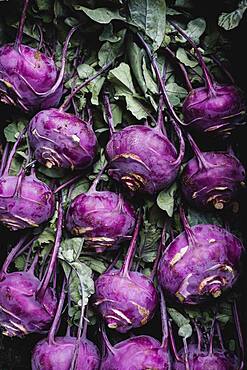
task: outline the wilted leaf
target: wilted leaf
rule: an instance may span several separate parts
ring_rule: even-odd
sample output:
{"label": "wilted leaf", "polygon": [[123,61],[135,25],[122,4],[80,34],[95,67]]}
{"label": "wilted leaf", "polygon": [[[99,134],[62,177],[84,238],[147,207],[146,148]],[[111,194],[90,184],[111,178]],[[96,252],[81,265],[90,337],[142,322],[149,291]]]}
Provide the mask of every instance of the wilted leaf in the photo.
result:
{"label": "wilted leaf", "polygon": [[159,207],[161,209],[167,212],[168,216],[171,217],[172,217],[174,209],[174,203],[175,201],[174,196],[176,192],[177,188],[177,184],[175,182],[169,189],[161,191],[158,196],[157,199],[157,204]]}

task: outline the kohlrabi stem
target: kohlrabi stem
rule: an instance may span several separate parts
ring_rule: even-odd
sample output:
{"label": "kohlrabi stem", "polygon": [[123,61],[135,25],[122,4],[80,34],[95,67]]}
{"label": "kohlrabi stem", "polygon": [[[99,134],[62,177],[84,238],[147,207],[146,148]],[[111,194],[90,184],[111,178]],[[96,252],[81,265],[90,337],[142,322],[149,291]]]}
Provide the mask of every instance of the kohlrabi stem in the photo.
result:
{"label": "kohlrabi stem", "polygon": [[63,308],[65,300],[66,293],[65,291],[66,279],[64,278],[60,296],[59,302],[55,316],[51,327],[48,336],[48,342],[50,345],[55,343],[55,337],[58,327],[59,321],[60,321]]}
{"label": "kohlrabi stem", "polygon": [[59,110],[62,111],[66,110],[70,104],[74,96],[82,89],[95,79],[106,71],[112,66],[114,62],[112,61],[103,66],[98,72],[97,72],[92,76],[87,79],[81,84],[73,90],[73,92],[69,95],[68,96],[60,107]]}
{"label": "kohlrabi stem", "polygon": [[123,263],[122,267],[120,271],[120,274],[127,277],[128,275],[129,270],[131,266],[132,259],[134,255],[136,250],[136,246],[140,228],[142,216],[140,211],[136,222],[135,229],[133,234],[132,239]]}
{"label": "kohlrabi stem", "polygon": [[215,320],[216,320],[214,316],[214,319],[213,319],[211,328],[210,333],[209,349],[209,355],[212,355],[213,353],[213,342],[214,338],[215,326]]}
{"label": "kohlrabi stem", "polygon": [[97,175],[90,187],[88,191],[88,193],[92,193],[97,191],[97,186],[106,168],[108,164],[107,162],[101,169],[99,173]]}
{"label": "kohlrabi stem", "polygon": [[106,270],[105,273],[106,273],[112,270],[118,261],[122,252],[121,251],[120,249],[116,254],[115,258],[113,260]]}
{"label": "kohlrabi stem", "polygon": [[22,42],[24,26],[26,18],[27,12],[27,11],[29,4],[30,0],[24,0],[24,4],[21,17],[19,24],[16,38],[15,43],[15,47],[18,51]]}
{"label": "kohlrabi stem", "polygon": [[54,192],[55,195],[57,193],[69,186],[73,184],[83,176],[84,176],[84,173],[80,173],[80,174],[73,177],[69,180],[59,186],[59,188],[58,186]]}
{"label": "kohlrabi stem", "polygon": [[235,299],[233,303],[233,314],[235,325],[236,327],[239,344],[241,355],[241,359],[240,357],[241,362],[240,366],[238,370],[242,370],[244,368],[245,358],[245,350],[243,337],[241,327],[239,316],[236,299]]}
{"label": "kohlrabi stem", "polygon": [[188,220],[185,214],[184,210],[182,206],[180,206],[180,209],[179,209],[181,221],[185,231],[188,241],[191,246],[191,247],[196,245],[196,241],[195,236],[188,222]]}
{"label": "kohlrabi stem", "polygon": [[111,137],[115,131],[116,131],[114,125],[112,111],[110,104],[109,96],[110,95],[106,92],[103,93],[103,98],[104,108],[108,125],[109,127]]}
{"label": "kohlrabi stem", "polygon": [[27,125],[20,133],[15,143],[12,148],[12,149],[9,154],[8,158],[7,163],[3,172],[3,176],[7,175],[9,171],[14,155],[16,154],[17,148],[22,140],[24,136],[25,135],[27,130]]}
{"label": "kohlrabi stem", "polygon": [[38,48],[38,50],[41,50],[44,45],[44,36],[43,31],[40,25],[38,24],[34,25],[37,27],[39,34],[40,38]]}
{"label": "kohlrabi stem", "polygon": [[[23,246],[23,245],[27,240],[29,237],[29,235],[26,235],[22,237],[16,245],[17,246],[13,247],[5,260],[5,261],[1,269],[0,275],[2,274],[6,274],[9,266],[12,262],[14,259],[16,255]],[[33,238],[30,242],[25,245],[26,248],[30,247],[28,246],[33,242]]]}
{"label": "kohlrabi stem", "polygon": [[27,271],[31,256],[32,250],[32,248],[30,248],[28,252],[27,256],[25,260],[25,265],[23,271]]}
{"label": "kohlrabi stem", "polygon": [[160,258],[162,254],[165,243],[165,239],[164,238],[166,230],[166,222],[163,228],[161,239],[159,243],[156,256],[153,267],[150,277],[151,280],[155,280],[154,279],[156,275],[160,259]]}
{"label": "kohlrabi stem", "polygon": [[172,326],[170,320],[168,320],[169,336],[171,343],[173,353],[177,361],[182,362],[182,358],[179,355],[177,351],[176,345],[173,333]]}
{"label": "kohlrabi stem", "polygon": [[198,326],[196,322],[194,320],[193,322],[196,330],[198,343],[197,349],[199,354],[201,351],[202,339],[202,335],[201,331]]}
{"label": "kohlrabi stem", "polygon": [[61,242],[62,236],[63,215],[63,210],[61,202],[59,202],[58,209],[58,214],[56,234],[53,251],[52,250],[52,255],[45,275],[41,282],[40,286],[37,291],[36,295],[39,300],[42,300],[50,281],[51,277],[53,273],[56,262],[57,257]]}
{"label": "kohlrabi stem", "polygon": [[187,137],[193,151],[198,161],[199,168],[201,169],[205,169],[209,168],[210,164],[205,159],[203,154],[199,148],[190,134],[187,134]]}
{"label": "kohlrabi stem", "polygon": [[169,329],[168,331],[168,320],[166,304],[163,292],[161,288],[159,286],[160,300],[160,309],[161,313],[162,331],[162,348],[166,351],[168,351]]}
{"label": "kohlrabi stem", "polygon": [[186,370],[190,370],[189,360],[188,347],[186,338],[183,338],[184,351],[185,357],[185,368]]}
{"label": "kohlrabi stem", "polygon": [[213,55],[210,55],[210,57],[218,66],[225,74],[229,79],[232,84],[235,85],[235,81],[232,75],[229,71],[218,58]]}
{"label": "kohlrabi stem", "polygon": [[219,341],[222,351],[225,351],[225,348],[222,334],[221,329],[219,322],[216,322],[216,325],[217,333]]}
{"label": "kohlrabi stem", "polygon": [[179,149],[178,156],[174,162],[173,163],[174,166],[179,165],[179,167],[184,156],[185,150],[185,143],[182,131],[180,127],[178,125],[176,121],[172,118],[170,118],[171,122],[173,125],[176,133],[178,137],[179,143]]}
{"label": "kohlrabi stem", "polygon": [[200,51],[199,50],[197,46],[194,42],[186,33],[181,27],[171,20],[170,19],[170,24],[186,39],[194,49],[197,55],[197,57],[202,68],[203,72],[205,76],[207,87],[210,92],[214,93],[214,86],[212,77],[208,69]]}
{"label": "kohlrabi stem", "polygon": [[167,91],[166,91],[164,82],[163,81],[162,77],[157,64],[156,59],[152,54],[150,49],[148,45],[144,40],[142,36],[138,33],[137,34],[137,35],[140,41],[145,49],[147,54],[154,69],[156,76],[157,79],[160,86],[161,91],[163,95],[165,103],[170,114],[175,121],[183,126],[184,126],[184,124],[177,115],[168,97]]}
{"label": "kohlrabi stem", "polygon": [[116,351],[111,344],[107,336],[105,329],[105,325],[103,323],[101,326],[101,331],[104,344],[107,350],[108,351],[109,351],[113,354],[117,353],[116,352]]}
{"label": "kohlrabi stem", "polygon": [[2,176],[4,169],[5,168],[8,156],[9,148],[9,143],[7,142],[4,149],[1,161],[0,173],[0,177]]}
{"label": "kohlrabi stem", "polygon": [[175,60],[181,71],[184,77],[186,83],[186,87],[189,92],[193,90],[192,84],[191,83],[187,72],[185,67],[178,59],[173,51],[168,47],[165,48],[165,49],[170,56]]}
{"label": "kohlrabi stem", "polygon": [[[37,265],[39,257],[39,253],[36,253],[36,254],[33,260],[31,265],[28,270],[29,273],[34,274],[35,269]],[[30,251],[31,253],[31,248]]]}
{"label": "kohlrabi stem", "polygon": [[65,41],[62,54],[61,68],[57,79],[53,86],[47,91],[45,92],[39,92],[33,88],[33,87],[22,75],[21,77],[32,91],[36,94],[35,95],[42,97],[47,97],[56,92],[58,88],[61,84],[64,77],[66,61],[66,57],[68,48],[69,42],[73,34],[78,28],[80,26],[74,26],[69,32]]}

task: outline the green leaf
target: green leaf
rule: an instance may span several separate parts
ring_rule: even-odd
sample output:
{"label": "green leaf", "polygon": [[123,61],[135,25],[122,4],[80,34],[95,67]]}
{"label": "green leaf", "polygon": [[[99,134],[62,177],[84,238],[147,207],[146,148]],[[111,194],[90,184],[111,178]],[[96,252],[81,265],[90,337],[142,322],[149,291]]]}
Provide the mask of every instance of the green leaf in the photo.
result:
{"label": "green leaf", "polygon": [[89,65],[85,63],[80,65],[77,68],[77,72],[79,76],[79,78],[83,80],[88,78],[95,74],[95,69]]}
{"label": "green leaf", "polygon": [[147,67],[147,64],[145,58],[143,58],[143,64],[142,64],[144,80],[145,80],[146,86],[149,92],[151,92],[153,94],[158,94],[158,89],[157,85],[152,76],[150,71]]}
{"label": "green leaf", "polygon": [[72,262],[77,260],[81,252],[83,246],[84,240],[83,238],[79,238],[75,237],[77,238],[65,239],[61,242],[61,243],[59,251],[59,258],[66,260],[69,264]]}
{"label": "green leaf", "polygon": [[121,40],[121,35],[117,34],[114,34],[113,30],[113,26],[112,23],[108,23],[110,24],[105,25],[102,33],[99,37],[99,41],[105,42],[103,41],[108,41],[112,43],[113,43],[117,42]]}
{"label": "green leaf", "polygon": [[14,262],[15,266],[15,268],[19,271],[23,271],[25,267],[26,261],[25,257],[22,254],[21,256],[17,257]]}
{"label": "green leaf", "polygon": [[174,196],[177,189],[177,185],[175,182],[169,189],[161,191],[158,196],[157,199],[157,204],[159,207],[161,209],[167,212],[168,216],[171,217],[172,217],[174,209],[174,205],[175,201]]}
{"label": "green leaf", "polygon": [[188,211],[188,220],[190,225],[193,226],[199,224],[214,224],[218,225],[223,226],[223,223],[222,218],[214,213],[210,213],[208,212],[206,213],[198,211],[194,209],[190,208]]}
{"label": "green leaf", "polygon": [[184,338],[188,338],[191,337],[193,331],[192,330],[192,326],[189,324],[185,324],[183,325],[179,328],[178,335]]}
{"label": "green leaf", "polygon": [[226,30],[231,30],[237,27],[242,19],[245,12],[247,8],[247,1],[245,0],[243,1],[241,1],[237,9],[232,12],[228,13],[223,13],[219,16],[218,25]]}
{"label": "green leaf", "polygon": [[98,258],[88,256],[84,256],[80,258],[80,261],[84,263],[94,271],[100,274],[104,273],[110,264],[103,260],[101,260]]}
{"label": "green leaf", "polygon": [[125,98],[128,110],[139,120],[146,118],[148,114],[144,107],[136,96],[136,94],[131,75],[130,68],[128,64],[122,62],[118,67],[110,71],[108,77],[109,80],[113,85],[116,91],[115,96],[121,96]]}
{"label": "green leaf", "polygon": [[4,134],[7,141],[10,142],[15,143],[16,141],[16,140],[24,128],[27,122],[20,121],[18,122],[14,122],[10,124],[4,128]]}
{"label": "green leaf", "polygon": [[172,319],[180,329],[182,327],[189,324],[190,322],[190,320],[180,313],[180,312],[173,308],[168,307],[167,309]]}
{"label": "green leaf", "polygon": [[140,233],[141,239],[139,248],[142,249],[142,253],[141,257],[143,261],[149,263],[154,261],[156,257],[157,254],[158,242],[161,236],[161,229],[156,226],[156,225],[152,224],[147,220],[145,220],[144,223],[143,228],[142,228]]}
{"label": "green leaf", "polygon": [[106,64],[116,59],[119,55],[121,51],[123,45],[126,32],[126,30],[122,30],[118,32],[118,34],[120,39],[119,41],[112,44],[110,41],[106,41],[101,47],[98,54],[99,61],[99,65],[102,67]]}
{"label": "green leaf", "polygon": [[126,19],[119,14],[119,10],[111,10],[106,8],[102,8],[90,9],[80,5],[75,5],[73,6],[75,10],[83,11],[86,15],[94,21],[101,24],[107,24],[111,22],[113,20],[120,20],[124,21]]}
{"label": "green leaf", "polygon": [[178,48],[177,53],[176,51],[176,56],[179,60],[182,63],[186,66],[193,68],[198,65],[198,61],[195,59],[191,59],[189,58],[187,53],[185,49],[181,48]]}
{"label": "green leaf", "polygon": [[127,50],[131,68],[136,79],[143,93],[146,94],[147,90],[147,87],[144,78],[142,66],[143,60],[143,58],[145,54],[143,49],[139,48],[137,44],[134,42],[130,40],[127,45]]}
{"label": "green leaf", "polygon": [[139,28],[145,32],[145,34],[151,38],[153,42],[154,50],[157,50],[160,46],[165,36],[166,18],[166,4],[165,0],[129,0],[128,5],[132,22]]}
{"label": "green leaf", "polygon": [[[190,21],[187,25],[187,27],[185,31],[188,36],[197,44],[199,43],[199,40],[202,35],[205,31],[206,27],[206,21],[202,18],[197,18],[195,19]],[[180,39],[181,40],[186,43],[186,39],[181,36]]]}

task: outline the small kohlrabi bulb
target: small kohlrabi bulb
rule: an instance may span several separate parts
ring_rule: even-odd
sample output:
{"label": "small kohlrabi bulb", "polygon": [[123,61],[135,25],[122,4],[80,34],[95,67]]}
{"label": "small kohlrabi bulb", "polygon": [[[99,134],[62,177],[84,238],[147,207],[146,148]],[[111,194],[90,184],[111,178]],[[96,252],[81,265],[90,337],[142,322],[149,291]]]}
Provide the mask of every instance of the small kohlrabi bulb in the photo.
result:
{"label": "small kohlrabi bulb", "polygon": [[121,270],[110,270],[103,274],[96,280],[94,301],[97,308],[109,327],[123,333],[135,328],[143,326],[153,317],[158,301],[157,292],[152,279],[139,272],[133,271],[129,271],[135,251],[139,228],[140,220],[138,219],[134,234],[123,265]]}
{"label": "small kohlrabi bulb", "polygon": [[119,244],[123,241],[130,238],[134,227],[136,217],[134,209],[130,203],[123,199],[121,195],[110,191],[97,191],[96,188],[98,182],[104,169],[103,169],[96,178],[88,192],[78,195],[71,203],[68,209],[66,219],[66,225],[71,234],[77,236],[83,236],[87,247],[93,249],[97,252],[102,252],[108,249],[119,247]]}
{"label": "small kohlrabi bulb", "polygon": [[176,131],[178,135],[180,144],[180,149],[179,153],[165,134],[162,128],[164,122],[159,119],[155,128],[152,128],[148,126],[134,125],[129,126],[119,131],[115,131],[112,121],[109,100],[105,95],[105,105],[111,133],[111,137],[107,145],[106,150],[107,156],[109,160],[109,168],[108,172],[111,177],[124,185],[132,192],[142,192],[152,194],[168,187],[175,179],[178,173],[184,153],[184,141],[180,130],[174,123]]}
{"label": "small kohlrabi bulb", "polygon": [[54,60],[39,50],[26,45],[22,44],[22,40],[24,25],[28,6],[30,0],[25,0],[16,40],[14,44],[6,44],[0,48],[0,101],[18,107],[26,112],[33,112],[53,107],[58,105],[63,93],[63,80],[65,69],[66,56],[69,40],[77,27],[73,28],[69,33],[64,45],[61,68],[59,73],[56,67]]}
{"label": "small kohlrabi bulb", "polygon": [[188,136],[195,154],[195,157],[188,162],[183,171],[181,178],[181,187],[185,200],[191,204],[191,205],[201,209],[212,209],[221,210],[228,206],[234,206],[239,191],[245,184],[245,170],[243,166],[237,158],[231,152],[227,153],[215,152],[201,152],[192,138]]}
{"label": "small kohlrabi bulb", "polygon": [[232,287],[239,275],[240,265],[240,258],[243,251],[243,246],[240,240],[235,236],[220,226],[200,224],[192,227],[189,226],[187,221],[182,211],[182,219],[185,231],[176,237],[169,245],[166,249],[160,261],[158,271],[158,279],[161,286],[166,293],[175,298],[181,303],[190,304],[197,304],[206,300],[211,296],[215,298],[221,295],[222,291]]}

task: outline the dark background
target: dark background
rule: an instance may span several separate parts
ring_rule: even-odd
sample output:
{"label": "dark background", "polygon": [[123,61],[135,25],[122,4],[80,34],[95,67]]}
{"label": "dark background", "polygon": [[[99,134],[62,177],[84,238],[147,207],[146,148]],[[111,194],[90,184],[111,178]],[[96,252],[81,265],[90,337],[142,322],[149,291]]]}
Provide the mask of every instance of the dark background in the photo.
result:
{"label": "dark background", "polygon": [[[229,68],[237,83],[247,95],[247,50],[246,46],[247,30],[247,13],[236,29],[224,32],[230,46],[226,52],[226,57],[230,60]],[[26,338],[20,339],[12,339],[0,336],[0,370],[29,370],[31,352],[34,345],[41,337],[37,335],[31,335]],[[233,1],[217,0],[213,1],[201,0],[194,1],[194,11],[195,16],[200,16],[205,18],[207,23],[216,20],[223,11],[230,11],[234,9],[237,2]],[[240,312],[242,328],[247,328],[247,305],[246,282],[247,273],[243,271],[242,279],[240,283],[242,287],[242,296],[240,304]],[[240,159],[244,164],[247,169],[247,154],[246,145],[247,131],[245,127],[236,137],[236,141],[238,144],[238,151],[240,154]],[[240,226],[245,237],[247,241],[246,213],[247,205],[247,196],[242,196],[240,209],[241,213]],[[6,250],[4,240],[9,243],[9,236],[4,229],[0,229],[1,236],[0,257],[0,262],[5,258]],[[0,106],[0,119],[2,124],[4,121],[4,117],[8,115],[8,107]],[[152,326],[149,324],[145,331],[152,335]],[[1,11],[1,2],[0,4],[0,13]],[[0,130],[0,136],[3,127]]]}

